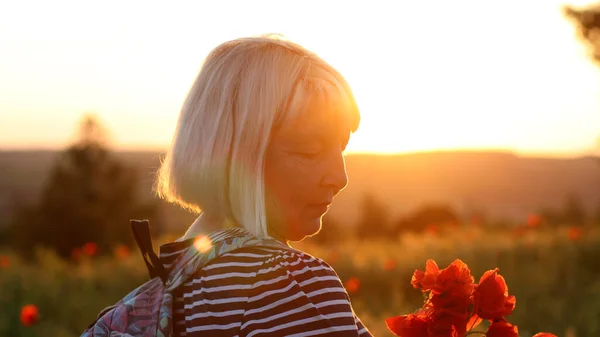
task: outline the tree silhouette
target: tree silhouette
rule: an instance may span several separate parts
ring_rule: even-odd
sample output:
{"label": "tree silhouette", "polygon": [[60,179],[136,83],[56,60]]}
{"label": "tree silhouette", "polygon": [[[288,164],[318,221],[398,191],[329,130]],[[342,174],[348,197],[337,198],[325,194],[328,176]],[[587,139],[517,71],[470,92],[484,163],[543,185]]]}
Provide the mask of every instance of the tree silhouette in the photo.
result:
{"label": "tree silhouette", "polygon": [[[563,11],[566,17],[572,20],[575,24],[580,38],[588,47],[591,58],[595,61],[597,65],[600,65],[600,3],[597,3],[581,9],[577,9],[569,6],[564,7]],[[600,137],[597,138],[597,148],[600,149]],[[597,156],[597,161],[600,165],[600,156]]]}
{"label": "tree silhouette", "polygon": [[395,236],[405,232],[424,232],[429,227],[434,226],[437,228],[441,228],[451,224],[459,224],[460,218],[451,206],[440,204],[427,204],[420,207],[396,221],[393,228],[392,233]]}
{"label": "tree silhouette", "polygon": [[22,252],[27,253],[33,245],[43,245],[55,249],[60,256],[69,256],[74,248],[80,247],[87,242],[95,242],[104,252],[117,243],[132,243],[128,219],[136,217],[152,218],[158,209],[154,202],[144,205],[139,203],[139,178],[136,170],[120,162],[106,149],[106,132],[93,115],[86,115],[81,123],[77,140],[59,155],[50,173],[37,205],[33,206],[22,206],[17,209],[15,218],[13,242]]}
{"label": "tree silhouette", "polygon": [[581,202],[580,198],[574,194],[568,194],[565,199],[563,214],[563,221],[564,221],[570,224],[579,225],[583,225],[586,219],[586,212],[584,207]]}
{"label": "tree silhouette", "polygon": [[331,244],[335,244],[345,240],[349,237],[348,228],[343,226],[334,218],[328,213],[322,218],[322,223],[321,230],[315,235],[306,239],[306,241],[320,244],[324,245]]}
{"label": "tree silhouette", "polygon": [[580,37],[589,48],[592,59],[600,65],[600,3],[593,5],[581,9],[577,9],[569,6],[564,7],[564,14],[575,23]]}
{"label": "tree silhouette", "polygon": [[356,226],[356,236],[361,239],[366,238],[387,237],[390,229],[389,224],[390,216],[388,208],[371,194],[363,196],[361,204],[362,215]]}

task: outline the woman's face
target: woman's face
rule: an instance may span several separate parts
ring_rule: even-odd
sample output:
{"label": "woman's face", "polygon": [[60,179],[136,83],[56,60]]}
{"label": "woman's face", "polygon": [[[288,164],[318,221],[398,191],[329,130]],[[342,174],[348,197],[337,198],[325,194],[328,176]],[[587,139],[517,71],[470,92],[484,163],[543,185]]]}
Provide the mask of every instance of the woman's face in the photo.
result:
{"label": "woman's face", "polygon": [[325,107],[313,104],[299,117],[273,133],[266,155],[265,170],[267,222],[270,235],[282,241],[299,241],[318,232],[321,227],[321,218],[327,211],[335,195],[348,185],[343,152],[350,137],[350,129],[343,120],[332,117],[343,113],[324,111]]}

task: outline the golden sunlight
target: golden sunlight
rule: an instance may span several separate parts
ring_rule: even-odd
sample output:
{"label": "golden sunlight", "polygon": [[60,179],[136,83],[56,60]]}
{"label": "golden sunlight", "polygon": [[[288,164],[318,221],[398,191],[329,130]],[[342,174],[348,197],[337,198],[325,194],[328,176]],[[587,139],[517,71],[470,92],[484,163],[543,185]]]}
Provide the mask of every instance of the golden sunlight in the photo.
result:
{"label": "golden sunlight", "polygon": [[212,248],[212,243],[209,237],[205,236],[201,236],[197,238],[196,238],[194,242],[194,246],[199,253],[204,253],[208,251]]}
{"label": "golden sunlight", "polygon": [[[12,15],[0,24],[6,38],[0,38],[0,51],[8,51],[0,63],[0,91],[11,100],[0,101],[0,124],[0,148],[55,148],[65,146],[82,113],[89,111],[97,113],[111,131],[115,146],[122,149],[162,149],[170,142],[182,102],[203,59],[212,48],[225,40],[268,32],[278,32],[314,51],[341,71],[352,87],[362,113],[361,126],[348,145],[348,152],[396,153],[448,149],[505,149],[523,153],[582,154],[594,148],[600,122],[600,85],[597,68],[590,60],[581,42],[577,40],[574,26],[562,15],[563,0],[506,1],[492,5],[476,0],[456,2],[436,1],[381,2],[368,5],[334,1],[319,5],[320,11],[313,11],[312,6],[276,5],[281,12],[296,12],[292,17],[255,9],[270,7],[265,1],[235,3],[236,13],[253,13],[249,15],[233,14],[224,26],[219,15],[197,20],[196,12],[226,13],[231,4],[188,4],[185,8],[144,5],[144,15],[138,15],[139,6],[130,3],[115,13],[109,6],[88,17],[86,5],[74,3],[66,11],[53,4],[32,13],[26,5],[15,4],[14,11],[21,12],[44,29],[40,30]],[[306,25],[305,17],[328,25]],[[589,0],[569,0],[579,6]],[[68,14],[80,10],[81,16]],[[342,9],[345,15],[336,15]]]}

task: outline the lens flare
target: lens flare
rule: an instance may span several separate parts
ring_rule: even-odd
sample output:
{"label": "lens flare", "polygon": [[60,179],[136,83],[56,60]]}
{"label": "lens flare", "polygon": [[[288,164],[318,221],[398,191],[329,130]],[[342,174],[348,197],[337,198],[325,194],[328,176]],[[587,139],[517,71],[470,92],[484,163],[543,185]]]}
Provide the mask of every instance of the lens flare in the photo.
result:
{"label": "lens flare", "polygon": [[209,251],[212,247],[212,243],[209,237],[205,236],[201,236],[197,238],[196,238],[194,242],[194,247],[201,253],[203,253]]}

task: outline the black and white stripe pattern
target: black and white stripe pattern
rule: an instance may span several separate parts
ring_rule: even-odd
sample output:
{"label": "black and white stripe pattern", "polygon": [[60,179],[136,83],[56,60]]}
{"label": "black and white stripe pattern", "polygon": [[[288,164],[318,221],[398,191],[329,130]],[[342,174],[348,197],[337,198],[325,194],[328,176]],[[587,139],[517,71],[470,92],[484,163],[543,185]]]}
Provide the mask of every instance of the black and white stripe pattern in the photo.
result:
{"label": "black and white stripe pattern", "polygon": [[[371,335],[354,313],[348,296],[337,274],[327,263],[303,252],[290,248],[247,247],[226,254],[216,259],[200,270],[187,282],[175,292],[174,310],[175,336],[243,336],[250,337],[273,336],[355,336],[366,337]],[[160,251],[160,258],[167,269],[185,248],[194,243],[192,239],[163,245]],[[210,237],[213,242],[224,240],[244,233],[242,229],[230,229]]]}

